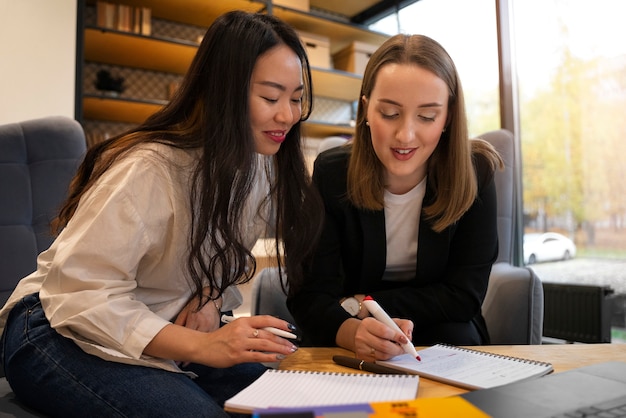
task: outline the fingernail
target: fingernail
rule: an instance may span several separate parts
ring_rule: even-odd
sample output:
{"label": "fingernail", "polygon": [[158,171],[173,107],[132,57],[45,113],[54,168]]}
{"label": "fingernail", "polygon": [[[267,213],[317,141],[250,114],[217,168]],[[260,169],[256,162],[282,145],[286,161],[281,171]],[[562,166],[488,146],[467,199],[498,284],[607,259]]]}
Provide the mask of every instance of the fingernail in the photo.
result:
{"label": "fingernail", "polygon": [[294,325],[290,323],[288,323],[288,328],[293,331],[297,329],[298,328]]}
{"label": "fingernail", "polygon": [[298,350],[298,347],[294,345],[292,345],[291,350],[292,353]]}
{"label": "fingernail", "polygon": [[277,360],[283,360],[287,357],[283,354],[277,354],[276,357]]}

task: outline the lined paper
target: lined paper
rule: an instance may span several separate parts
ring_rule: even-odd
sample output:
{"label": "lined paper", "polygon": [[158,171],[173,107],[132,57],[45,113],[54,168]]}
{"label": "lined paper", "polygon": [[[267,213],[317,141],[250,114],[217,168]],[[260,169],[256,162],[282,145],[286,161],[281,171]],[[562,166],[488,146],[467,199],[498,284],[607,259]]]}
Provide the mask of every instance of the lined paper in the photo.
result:
{"label": "lined paper", "polygon": [[407,400],[413,400],[417,394],[419,379],[418,375],[383,375],[281,370],[270,369],[248,387],[230,399],[225,402],[225,409],[234,412],[250,412],[254,410],[275,407],[299,407],[340,405]]}
{"label": "lined paper", "polygon": [[489,388],[547,374],[554,370],[551,364],[532,360],[500,355],[471,349],[442,344],[438,344],[420,351],[421,362],[409,355],[404,354],[385,361],[377,361],[378,364],[393,368],[450,384],[470,389],[476,389]]}

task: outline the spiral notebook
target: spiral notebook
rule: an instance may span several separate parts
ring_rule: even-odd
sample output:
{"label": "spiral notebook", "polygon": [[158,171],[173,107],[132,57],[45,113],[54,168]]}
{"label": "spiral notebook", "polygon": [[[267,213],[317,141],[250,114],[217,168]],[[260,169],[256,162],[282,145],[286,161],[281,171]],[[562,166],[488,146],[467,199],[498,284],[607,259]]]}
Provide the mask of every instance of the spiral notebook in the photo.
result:
{"label": "spiral notebook", "polygon": [[251,413],[256,410],[271,408],[313,407],[358,404],[367,404],[375,402],[402,401],[414,399],[417,395],[419,376],[415,375],[393,375],[359,374],[326,372],[277,370],[269,369],[261,377],[236,395],[225,402],[224,409],[230,412]]}
{"label": "spiral notebook", "polygon": [[549,363],[501,355],[444,344],[438,344],[419,351],[421,362],[408,354],[401,355],[385,361],[376,361],[382,365],[430,379],[469,389],[481,389],[494,387],[544,375],[553,371],[553,366]]}

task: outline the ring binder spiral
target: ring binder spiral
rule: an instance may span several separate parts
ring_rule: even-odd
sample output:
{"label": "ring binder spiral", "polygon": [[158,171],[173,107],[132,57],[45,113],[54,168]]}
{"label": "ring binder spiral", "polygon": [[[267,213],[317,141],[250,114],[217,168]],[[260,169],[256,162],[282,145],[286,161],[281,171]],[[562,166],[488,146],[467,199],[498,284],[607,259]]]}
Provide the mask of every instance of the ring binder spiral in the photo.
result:
{"label": "ring binder spiral", "polygon": [[415,399],[420,378],[416,375],[396,375],[360,374],[329,372],[279,370],[269,369],[262,376],[246,388],[225,402],[224,409],[229,412],[250,413],[255,410],[273,407],[290,408],[361,404],[368,404],[374,402],[404,401]]}
{"label": "ring binder spiral", "polygon": [[468,389],[481,389],[494,387],[544,375],[553,371],[553,366],[549,363],[502,355],[445,344],[438,344],[420,351],[421,361],[419,362],[410,356],[404,355],[398,356],[386,361],[377,361],[378,364],[423,377]]}

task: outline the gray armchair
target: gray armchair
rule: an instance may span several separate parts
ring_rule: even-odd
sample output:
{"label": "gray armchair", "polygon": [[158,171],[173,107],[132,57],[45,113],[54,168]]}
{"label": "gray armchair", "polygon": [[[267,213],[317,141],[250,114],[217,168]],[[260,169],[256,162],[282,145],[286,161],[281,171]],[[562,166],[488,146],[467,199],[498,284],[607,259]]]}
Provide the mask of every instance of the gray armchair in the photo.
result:
{"label": "gray armchair", "polygon": [[[0,126],[0,306],[4,304],[19,280],[34,271],[38,254],[49,247],[54,237],[50,233],[50,222],[56,215],[67,194],[69,184],[86,150],[85,136],[81,125],[72,119],[64,117],[48,117]],[[12,393],[6,379],[2,378],[0,384],[0,416],[28,417],[39,416],[21,406]]]}
{"label": "gray armchair", "polygon": [[495,179],[497,193],[499,252],[498,258],[492,269],[486,296],[482,306],[482,310],[490,335],[492,344],[540,344],[542,339],[544,303],[542,283],[531,268],[513,266],[515,239],[515,213],[517,206],[515,191],[517,187],[521,187],[521,183],[516,181],[514,171],[515,155],[514,138],[512,133],[506,130],[495,130],[479,136],[494,146],[505,162],[505,170],[496,172]]}

